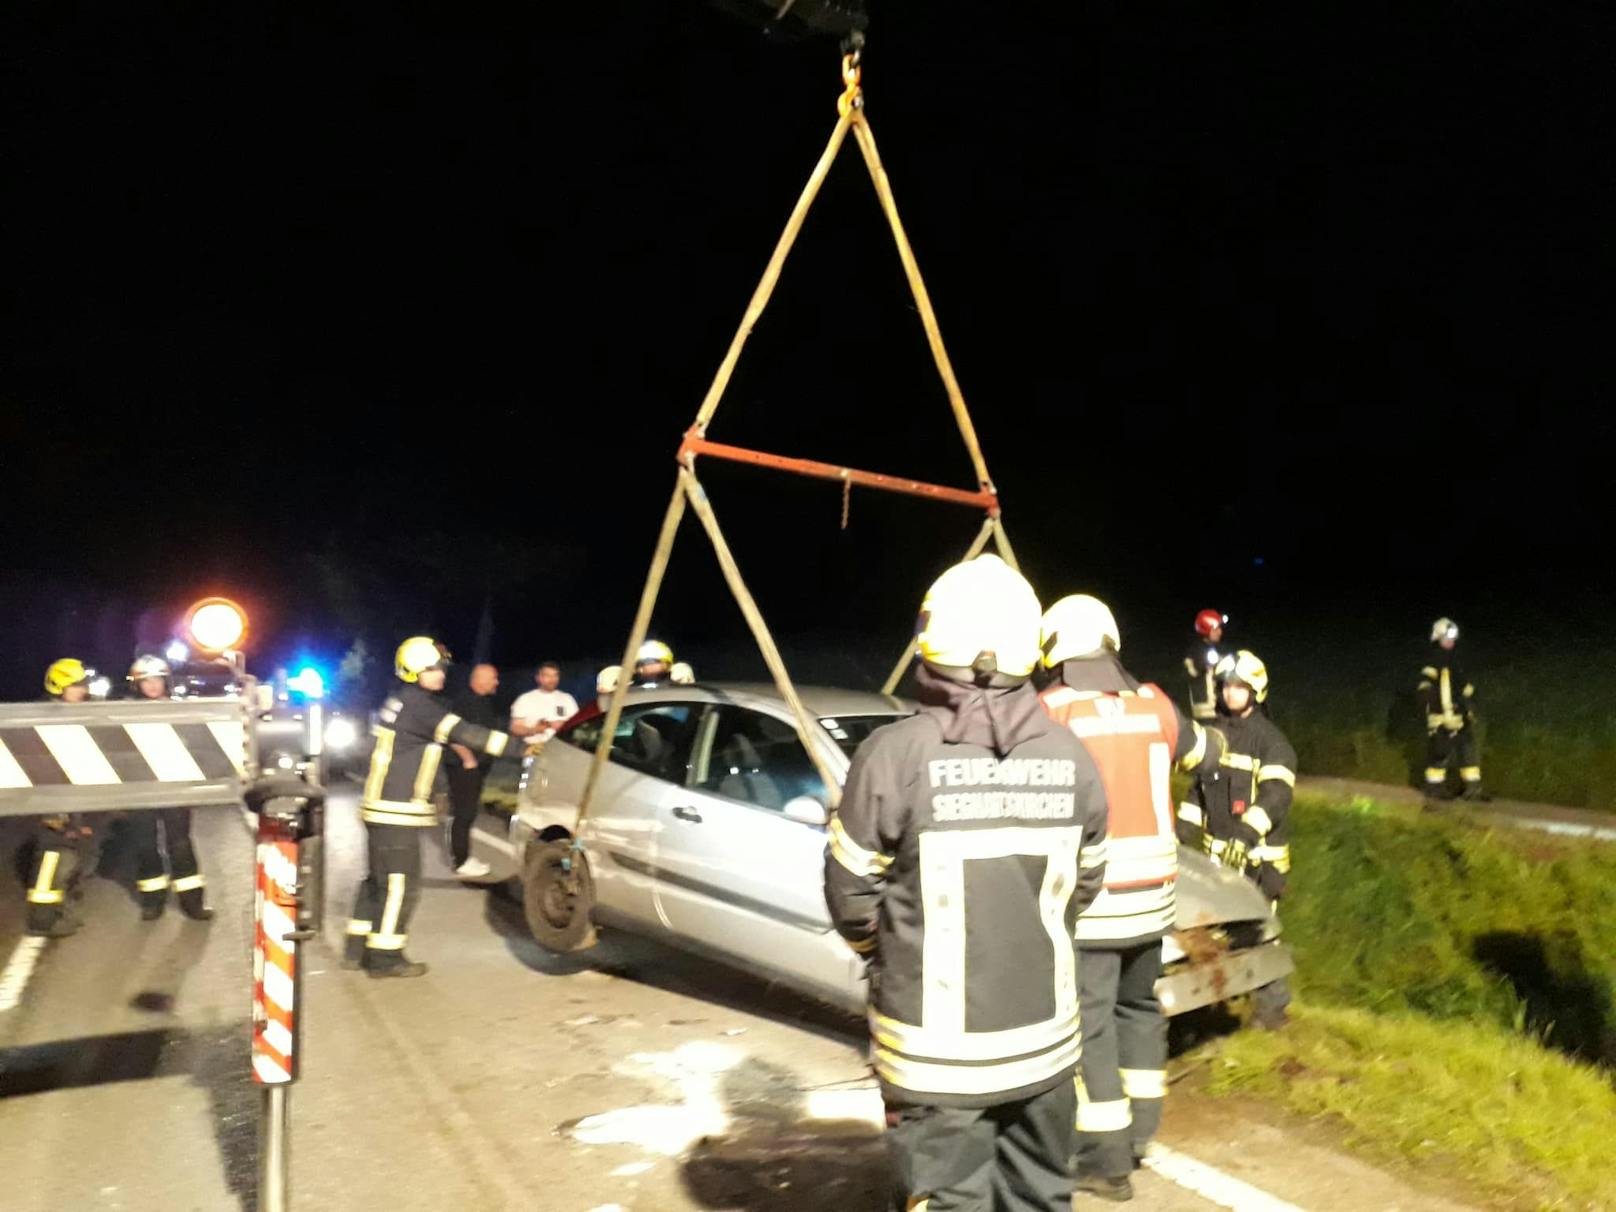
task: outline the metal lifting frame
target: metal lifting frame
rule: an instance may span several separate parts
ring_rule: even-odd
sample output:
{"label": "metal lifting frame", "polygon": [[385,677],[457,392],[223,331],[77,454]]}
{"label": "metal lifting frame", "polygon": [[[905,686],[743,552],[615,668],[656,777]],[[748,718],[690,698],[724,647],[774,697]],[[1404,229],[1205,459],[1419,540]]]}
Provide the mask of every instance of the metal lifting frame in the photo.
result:
{"label": "metal lifting frame", "polygon": [[[772,636],[740,572],[695,469],[697,456],[751,464],[842,483],[846,492],[856,485],[980,508],[986,516],[964,559],[976,558],[992,540],[1002,558],[1014,568],[1017,562],[1004,529],[996,490],[990,478],[969,412],[944,345],[932,305],[909,243],[862,104],[860,56],[856,50],[844,56],[842,73],[845,89],[838,102],[839,121],[797,201],[736,332],[677,454],[678,474],[621,662],[618,692],[614,693],[579,806],[574,836],[574,849],[582,847],[582,827],[608,759],[627,695],[636,654],[646,636],[685,507],[693,509],[711,541],[722,570],[777,687],[793,715],[801,741],[824,782],[834,809],[841,789],[814,740],[816,724],[800,700]],[[938,370],[978,482],[977,490],[959,489],[711,442],[705,437],[745,344],[769,302],[786,259],[849,131],[853,133],[889,224]],[[904,651],[883,688],[891,695],[912,660],[912,643]]]}

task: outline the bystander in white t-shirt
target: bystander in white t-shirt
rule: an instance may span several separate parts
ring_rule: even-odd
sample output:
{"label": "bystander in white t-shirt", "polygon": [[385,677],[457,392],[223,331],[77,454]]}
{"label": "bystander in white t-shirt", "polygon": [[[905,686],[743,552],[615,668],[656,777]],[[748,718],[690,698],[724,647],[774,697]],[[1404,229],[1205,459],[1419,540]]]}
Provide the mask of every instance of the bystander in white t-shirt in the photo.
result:
{"label": "bystander in white t-shirt", "polygon": [[[578,712],[576,700],[569,694],[560,690],[546,691],[539,688],[525,692],[516,698],[511,707],[511,723],[532,726],[549,723],[552,727],[559,726]],[[541,733],[527,739],[531,742],[547,740],[550,733]]]}

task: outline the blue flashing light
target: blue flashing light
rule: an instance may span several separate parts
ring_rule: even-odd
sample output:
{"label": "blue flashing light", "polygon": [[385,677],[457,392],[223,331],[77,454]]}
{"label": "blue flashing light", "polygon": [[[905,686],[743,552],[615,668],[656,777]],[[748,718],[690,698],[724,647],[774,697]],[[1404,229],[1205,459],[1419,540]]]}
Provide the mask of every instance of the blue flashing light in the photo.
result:
{"label": "blue flashing light", "polygon": [[306,666],[286,682],[288,688],[311,699],[318,699],[323,697],[325,686],[325,679],[319,670],[311,666]]}

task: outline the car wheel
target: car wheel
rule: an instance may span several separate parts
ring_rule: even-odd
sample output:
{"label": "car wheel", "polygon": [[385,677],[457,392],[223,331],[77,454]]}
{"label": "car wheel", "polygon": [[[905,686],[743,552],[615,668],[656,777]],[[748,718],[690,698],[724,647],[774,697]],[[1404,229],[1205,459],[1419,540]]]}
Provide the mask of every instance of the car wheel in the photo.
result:
{"label": "car wheel", "polygon": [[523,881],[523,906],[525,919],[535,939],[548,950],[562,954],[585,950],[595,944],[596,934],[591,918],[595,899],[593,881],[587,860],[581,851],[574,850],[570,840],[533,844],[527,851]]}

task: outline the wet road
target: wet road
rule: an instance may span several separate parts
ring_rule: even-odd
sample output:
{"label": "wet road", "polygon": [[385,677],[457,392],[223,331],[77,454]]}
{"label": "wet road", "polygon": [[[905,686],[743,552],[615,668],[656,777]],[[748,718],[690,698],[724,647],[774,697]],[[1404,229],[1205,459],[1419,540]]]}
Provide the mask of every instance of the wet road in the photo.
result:
{"label": "wet road", "polygon": [[[305,949],[303,1076],[293,1093],[293,1198],[299,1212],[380,1206],[400,1212],[457,1207],[558,1212],[750,1209],[874,1212],[885,1207],[886,1172],[860,1025],[728,970],[642,941],[611,934],[590,954],[558,960],[530,941],[514,901],[452,880],[437,833],[428,836],[426,888],[410,950],[434,968],[424,980],[382,983],[336,966],[342,925],[364,853],[350,788],[332,800],[327,941]],[[158,923],[140,922],[124,855],[112,848],[105,868],[86,881],[80,934],[36,947],[21,938],[21,889],[10,866],[0,878],[0,951],[14,975],[34,959],[13,1007],[0,1013],[0,1206],[8,1212],[233,1212],[254,1209],[257,1093],[248,1070],[252,840],[240,811],[198,811],[195,831],[218,918],[203,925],[171,911]],[[1257,1158],[1308,1158],[1306,1167],[1249,1165],[1237,1173],[1279,1197],[1272,1209],[1454,1208],[1328,1150],[1174,1100],[1163,1139],[1182,1153],[1211,1161],[1246,1153],[1253,1132],[1268,1133]],[[1136,1207],[1191,1212],[1221,1206],[1150,1173],[1139,1174]],[[27,831],[21,822],[0,823],[0,844],[9,855]]]}

